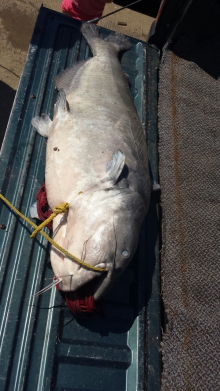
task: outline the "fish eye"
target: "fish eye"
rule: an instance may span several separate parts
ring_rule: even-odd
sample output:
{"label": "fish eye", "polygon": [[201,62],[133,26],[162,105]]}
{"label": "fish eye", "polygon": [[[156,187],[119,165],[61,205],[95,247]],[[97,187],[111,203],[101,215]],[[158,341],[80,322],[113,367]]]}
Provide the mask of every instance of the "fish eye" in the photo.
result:
{"label": "fish eye", "polygon": [[123,258],[124,257],[128,257],[129,256],[129,252],[127,250],[123,250],[122,253]]}

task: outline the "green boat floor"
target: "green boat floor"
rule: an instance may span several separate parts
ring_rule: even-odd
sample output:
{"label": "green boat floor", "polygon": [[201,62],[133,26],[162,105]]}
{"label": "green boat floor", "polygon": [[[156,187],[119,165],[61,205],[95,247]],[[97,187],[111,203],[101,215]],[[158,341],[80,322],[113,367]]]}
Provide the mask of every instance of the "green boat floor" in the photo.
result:
{"label": "green boat floor", "polygon": [[[50,265],[49,254],[50,246],[43,237],[37,237],[34,241],[30,239],[32,228],[10,210],[4,203],[0,201],[0,224],[5,224],[6,230],[0,230],[1,255],[0,260],[1,307],[0,318],[0,391],[58,390],[77,391],[117,391],[152,390],[156,391],[160,389],[160,354],[159,349],[160,335],[159,312],[159,247],[158,240],[159,224],[156,198],[152,197],[148,216],[142,228],[137,252],[134,259],[106,298],[101,315],[85,320],[77,320],[66,307],[60,295],[55,288],[34,299],[33,295],[52,281],[53,273]],[[89,56],[89,49],[80,32],[81,23],[63,15],[42,7],[39,13],[23,72],[10,117],[0,156],[0,188],[3,195],[25,215],[29,217],[29,208],[36,199],[36,195],[44,180],[46,145],[46,140],[39,135],[31,125],[31,120],[36,114],[46,113],[52,117],[57,94],[53,81],[54,76],[69,65]],[[130,78],[131,92],[144,128],[148,131],[150,163],[153,178],[157,180],[157,163],[156,148],[157,132],[154,111],[145,108],[153,93],[156,100],[156,79],[150,79],[152,84],[146,95],[146,44],[131,38],[132,48],[122,57],[122,67]],[[148,57],[154,66],[148,65],[148,71],[156,75],[158,63],[158,54],[148,48]],[[101,28],[102,35],[107,36],[111,31]]]}

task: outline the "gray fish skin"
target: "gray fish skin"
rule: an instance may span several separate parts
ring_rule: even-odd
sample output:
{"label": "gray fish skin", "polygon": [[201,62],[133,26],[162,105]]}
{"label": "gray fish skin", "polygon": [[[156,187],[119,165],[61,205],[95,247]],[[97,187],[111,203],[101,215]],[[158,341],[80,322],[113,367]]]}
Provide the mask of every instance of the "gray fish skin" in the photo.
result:
{"label": "gray fish skin", "polygon": [[48,201],[51,208],[61,203],[70,202],[69,214],[59,215],[54,219],[53,228],[54,241],[77,257],[94,266],[106,268],[106,273],[90,271],[74,262],[53,247],[51,251],[51,262],[55,275],[61,278],[60,288],[64,291],[74,291],[96,277],[97,283],[94,294],[95,300],[100,300],[132,259],[137,248],[140,226],[147,212],[151,192],[148,169],[148,158],[146,142],[142,127],[130,93],[128,79],[121,67],[118,57],[119,52],[130,48],[129,38],[117,33],[110,35],[107,40],[102,40],[98,35],[98,26],[83,24],[82,32],[94,56],[62,72],[55,79],[55,83],[59,91],[57,103],[55,105],[53,122],[46,116],[33,118],[32,123],[41,135],[48,137],[46,163],[46,185]]}

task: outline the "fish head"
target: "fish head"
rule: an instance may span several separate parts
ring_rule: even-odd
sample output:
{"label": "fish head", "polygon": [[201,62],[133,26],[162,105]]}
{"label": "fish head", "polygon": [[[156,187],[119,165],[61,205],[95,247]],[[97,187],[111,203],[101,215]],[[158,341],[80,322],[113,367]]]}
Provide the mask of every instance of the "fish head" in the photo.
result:
{"label": "fish head", "polygon": [[[146,214],[146,208],[139,194],[134,192],[126,191],[122,192],[117,190],[115,196],[112,197],[116,199],[112,203],[111,213],[109,213],[108,226],[111,227],[111,234],[114,252],[108,260],[107,267],[108,273],[100,277],[95,287],[94,298],[98,301],[102,299],[129,264],[135,255],[138,243],[141,224]],[[109,242],[106,246],[107,251],[110,251]]]}
{"label": "fish head", "polygon": [[144,207],[140,196],[136,193],[124,193],[113,189],[107,193],[105,190],[97,191],[91,194],[80,195],[74,203],[70,205],[66,230],[66,238],[65,247],[67,251],[86,263],[92,266],[104,269],[104,272],[91,270],[85,266],[79,264],[65,255],[63,260],[62,279],[60,283],[60,289],[63,291],[75,291],[95,278],[97,282],[94,286],[94,297],[96,301],[101,300],[110,288],[113,283],[127,266],[133,257],[137,246],[140,227],[144,214]]}

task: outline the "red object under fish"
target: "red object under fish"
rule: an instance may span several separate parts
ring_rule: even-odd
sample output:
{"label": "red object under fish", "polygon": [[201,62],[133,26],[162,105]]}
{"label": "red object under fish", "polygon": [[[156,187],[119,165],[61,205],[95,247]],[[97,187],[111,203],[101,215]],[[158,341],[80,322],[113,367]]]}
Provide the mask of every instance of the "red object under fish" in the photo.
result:
{"label": "red object under fish", "polygon": [[[76,291],[72,292],[63,292],[60,288],[58,283],[56,286],[57,288],[66,302],[67,307],[76,315],[81,316],[86,316],[96,314],[99,312],[101,307],[95,303],[94,298],[94,284],[90,283],[84,286]],[[47,197],[45,183],[43,183],[37,195],[37,207],[38,215],[41,221],[46,220],[52,213],[51,209],[50,209],[47,201]],[[46,226],[52,231],[52,221]]]}
{"label": "red object under fish", "polygon": [[[41,221],[45,221],[52,213],[52,211],[49,207],[47,200],[46,189],[45,184],[44,182],[37,194],[37,210],[39,218]],[[51,231],[52,229],[52,222],[50,222],[47,226]]]}

